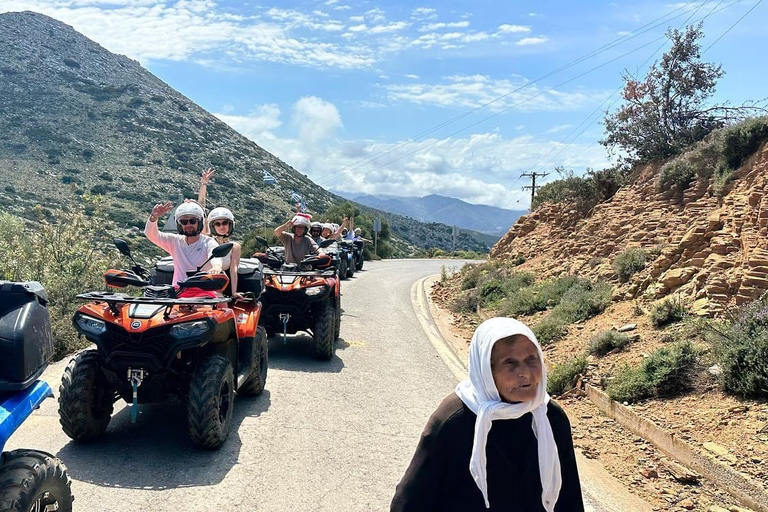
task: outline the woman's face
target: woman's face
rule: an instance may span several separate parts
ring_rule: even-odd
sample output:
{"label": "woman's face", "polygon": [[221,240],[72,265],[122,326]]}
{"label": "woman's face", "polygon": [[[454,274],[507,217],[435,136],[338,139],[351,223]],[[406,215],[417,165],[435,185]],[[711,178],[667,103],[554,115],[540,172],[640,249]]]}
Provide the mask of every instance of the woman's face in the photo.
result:
{"label": "woman's face", "polygon": [[213,222],[213,225],[217,235],[226,235],[229,233],[230,225],[229,220],[224,219],[222,220],[217,220]]}
{"label": "woman's face", "polygon": [[541,377],[542,367],[536,347],[528,338],[522,335],[518,335],[498,340],[494,345],[491,355],[491,369],[495,385],[502,400],[509,403],[524,402],[529,401],[535,398]]}

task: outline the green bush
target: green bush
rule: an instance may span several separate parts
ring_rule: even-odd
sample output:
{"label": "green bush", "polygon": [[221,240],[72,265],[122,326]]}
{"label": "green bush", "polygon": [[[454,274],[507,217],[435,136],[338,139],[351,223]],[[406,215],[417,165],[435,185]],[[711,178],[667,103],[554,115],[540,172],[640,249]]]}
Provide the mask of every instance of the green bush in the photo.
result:
{"label": "green bush", "polygon": [[615,257],[612,265],[621,282],[627,282],[632,275],[642,270],[645,265],[647,256],[646,251],[640,248],[630,248],[620,253]]}
{"label": "green bush", "polygon": [[630,169],[622,165],[597,171],[588,169],[584,176],[575,176],[573,172],[560,168],[555,169],[562,177],[558,180],[547,183],[537,189],[537,193],[533,200],[532,206],[533,210],[545,203],[566,203],[574,207],[580,215],[584,216],[596,205],[611,198],[626,182]]}
{"label": "green bush", "polygon": [[760,145],[768,140],[768,116],[764,117],[749,119],[736,125],[728,127],[723,130],[723,143],[722,154],[728,169],[735,170],[739,168],[748,157],[749,157],[757,150]]}
{"label": "green bush", "polygon": [[75,294],[104,288],[102,273],[111,266],[111,259],[99,250],[110,240],[103,227],[110,225],[97,208],[94,217],[88,217],[83,210],[53,211],[53,221],[49,222],[44,218],[34,229],[26,230],[22,221],[10,215],[0,212],[0,246],[4,247],[0,254],[0,279],[19,281],[33,280],[41,282],[46,287],[55,346],[54,356],[57,360],[88,343],[79,339],[71,323],[73,313],[82,303],[75,299]]}
{"label": "green bush", "polygon": [[622,349],[629,344],[629,338],[625,333],[620,333],[614,330],[606,330],[597,334],[591,338],[589,348],[589,354],[597,356],[603,356],[616,349]]}
{"label": "green bush", "polygon": [[476,313],[478,302],[478,295],[476,289],[469,289],[471,290],[462,291],[453,301],[450,306],[451,311],[458,314],[465,314]]}
{"label": "green bush", "polygon": [[567,328],[568,322],[553,313],[546,317],[533,327],[532,331],[541,345],[544,346],[564,338],[567,334]]}
{"label": "green bush", "polygon": [[655,396],[662,397],[675,396],[691,388],[698,355],[691,342],[685,341],[658,349],[647,358],[637,367],[625,366],[608,384],[606,391],[611,398],[618,401],[631,403],[646,398]]}
{"label": "green bush", "polygon": [[733,320],[727,323],[723,328],[709,329],[708,332],[716,335],[713,345],[716,357],[722,369],[722,385],[724,389],[744,397],[768,398],[768,295],[740,309]]}
{"label": "green bush", "polygon": [[715,193],[722,197],[727,190],[727,185],[732,179],[732,173],[768,139],[768,117],[760,117],[746,120],[734,125],[718,129],[683,153],[662,166],[658,189],[661,192],[674,188],[685,190],[696,178],[705,179],[713,179]]}
{"label": "green bush", "polygon": [[653,305],[650,312],[651,323],[657,328],[681,321],[686,317],[687,311],[685,303],[680,297],[669,297]]}
{"label": "green bush", "polygon": [[578,378],[585,373],[587,366],[587,359],[582,356],[578,356],[572,358],[560,365],[556,365],[548,376],[547,391],[552,395],[560,395],[570,390],[576,385]]}
{"label": "green bush", "polygon": [[534,276],[529,273],[514,273],[508,276],[504,275],[500,272],[496,272],[493,276],[481,282],[478,287],[478,297],[479,305],[485,308],[490,308],[494,309],[498,308],[502,300],[518,293],[524,288],[530,286],[534,280]]}
{"label": "green bush", "polygon": [[602,282],[592,283],[582,280],[577,284],[568,289],[563,295],[558,305],[554,308],[553,313],[569,323],[584,321],[601,313],[611,304],[612,296],[612,287],[606,283]]}

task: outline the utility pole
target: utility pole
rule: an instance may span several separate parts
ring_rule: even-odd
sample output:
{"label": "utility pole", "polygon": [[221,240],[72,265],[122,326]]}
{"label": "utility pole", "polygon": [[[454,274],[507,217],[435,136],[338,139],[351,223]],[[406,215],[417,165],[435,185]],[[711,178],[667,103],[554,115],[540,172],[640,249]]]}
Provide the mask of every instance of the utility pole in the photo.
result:
{"label": "utility pole", "polygon": [[531,203],[530,210],[534,209],[533,208],[533,201],[535,196],[536,188],[536,177],[545,177],[550,173],[539,173],[535,172],[521,174],[520,177],[531,177],[531,185],[522,187],[524,189],[531,189]]}

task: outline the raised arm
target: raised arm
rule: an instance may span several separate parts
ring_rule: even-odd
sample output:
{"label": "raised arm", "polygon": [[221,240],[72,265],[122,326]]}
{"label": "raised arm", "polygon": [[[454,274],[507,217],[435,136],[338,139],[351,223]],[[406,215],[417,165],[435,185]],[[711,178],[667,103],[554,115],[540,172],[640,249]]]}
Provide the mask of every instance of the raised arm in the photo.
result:
{"label": "raised arm", "polygon": [[172,244],[173,236],[169,234],[160,232],[157,223],[160,218],[172,209],[172,204],[169,200],[162,204],[156,204],[153,208],[147,221],[144,232],[148,239],[157,246],[169,252]]}
{"label": "raised arm", "polygon": [[330,237],[332,239],[337,239],[340,235],[342,232],[344,228],[346,228],[349,221],[349,219],[345,216],[342,223],[338,228]]}
{"label": "raised arm", "polygon": [[279,238],[282,239],[282,233],[286,230],[293,226],[293,219],[292,219],[281,225],[274,230],[274,235]]}
{"label": "raised arm", "polygon": [[[201,182],[199,191],[198,196],[198,202],[202,207],[205,212],[206,205],[207,185],[215,171],[211,168],[204,170],[201,177]],[[202,234],[210,236],[210,230],[208,224],[204,219],[203,225],[203,229]]]}

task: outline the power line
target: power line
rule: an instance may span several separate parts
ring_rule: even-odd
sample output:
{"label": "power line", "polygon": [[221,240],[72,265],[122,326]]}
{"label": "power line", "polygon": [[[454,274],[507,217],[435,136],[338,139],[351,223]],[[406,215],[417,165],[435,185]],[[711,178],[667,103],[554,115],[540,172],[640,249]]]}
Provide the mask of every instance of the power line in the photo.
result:
{"label": "power line", "polygon": [[759,0],[756,4],[751,7],[745,14],[734,23],[722,34],[702,52],[702,54],[707,52],[710,49],[726,35],[738,24],[748,15],[759,5],[761,4],[763,0]]}
{"label": "power line", "polygon": [[[680,6],[672,11],[608,43],[536,79],[476,107],[466,112],[448,120],[420,133],[415,136],[388,149],[380,151],[362,159],[340,170],[331,173],[320,179],[318,183],[328,182],[333,176],[377,160],[403,147],[413,143],[440,129],[464,118],[525,88],[535,84],[545,79],[597,55],[637,37],[690,11],[687,10],[663,21],[659,21],[680,10],[688,7],[695,3],[691,2]],[[650,27],[645,30],[640,29]]]}
{"label": "power line", "polygon": [[[453,132],[442,138],[434,140],[427,144],[390,161],[382,165],[374,167],[367,171],[359,174],[365,175],[374,172],[434,145],[506,112],[527,102],[537,97],[547,93],[611,63],[660,40],[664,39],[667,36],[661,36],[646,43],[615,58],[605,62],[555,86],[527,98],[465,127],[459,130]],[[333,182],[344,173],[345,169],[329,174],[325,179],[318,180],[318,183],[329,184]],[[399,148],[412,143],[412,140],[404,143],[399,144],[385,152],[386,155]],[[692,10],[697,11],[702,7],[703,3],[694,9],[690,9],[676,16],[678,17]],[[742,0],[737,0],[717,11],[719,12],[741,1]],[[716,12],[713,10],[697,22],[702,20]]]}
{"label": "power line", "polygon": [[[585,127],[569,141],[568,140],[577,130],[594,116],[613,96],[617,94],[623,89],[624,85],[620,85],[609,97],[594,110],[577,126],[562,139],[557,146],[553,148],[535,164],[530,168],[540,171],[547,166],[566,149],[566,141],[571,144],[576,140],[594,124],[591,123]],[[683,22],[678,28],[678,30],[685,26],[708,1],[704,0]],[[642,68],[666,45],[666,40],[641,64],[637,68],[636,74]],[[714,12],[725,0],[720,0],[720,2],[713,7],[710,12],[698,21],[702,21],[711,16]],[[619,97],[616,97],[607,108],[608,111],[618,101]],[[522,173],[518,181],[523,177]]]}

